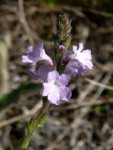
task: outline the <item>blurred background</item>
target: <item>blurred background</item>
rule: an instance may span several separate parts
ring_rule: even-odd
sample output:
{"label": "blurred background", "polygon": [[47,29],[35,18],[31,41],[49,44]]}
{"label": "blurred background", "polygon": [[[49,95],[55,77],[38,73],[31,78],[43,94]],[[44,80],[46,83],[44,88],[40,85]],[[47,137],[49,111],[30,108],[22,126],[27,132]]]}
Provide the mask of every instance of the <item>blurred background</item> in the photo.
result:
{"label": "blurred background", "polygon": [[72,100],[68,103],[63,103],[59,106],[51,106],[51,114],[45,125],[36,131],[32,136],[28,150],[113,150],[113,1],[111,0],[36,0],[1,0],[0,3],[0,150],[17,150],[18,143],[23,136],[25,131],[25,128],[29,120],[42,106],[41,92],[42,86],[40,80],[33,80],[26,74],[25,70],[27,66],[21,62],[21,56],[26,53],[27,46],[33,43],[37,44],[40,40],[44,42],[44,46],[47,52],[51,54],[51,48],[53,44],[52,39],[56,24],[58,15],[64,13],[68,14],[71,21],[72,29],[72,41],[70,47],[74,44],[78,45],[79,42],[84,42],[85,48],[91,49],[92,51],[94,67],[93,71],[88,72],[85,76],[78,76],[70,82],[70,86],[73,92]]}

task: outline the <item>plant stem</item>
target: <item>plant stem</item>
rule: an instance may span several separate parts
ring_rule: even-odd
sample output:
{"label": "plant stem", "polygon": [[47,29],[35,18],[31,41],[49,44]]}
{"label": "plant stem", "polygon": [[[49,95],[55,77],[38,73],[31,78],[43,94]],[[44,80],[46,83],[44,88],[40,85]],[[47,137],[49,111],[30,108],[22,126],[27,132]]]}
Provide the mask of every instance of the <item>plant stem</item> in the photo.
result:
{"label": "plant stem", "polygon": [[43,125],[46,121],[48,117],[49,113],[48,112],[49,102],[46,100],[44,100],[44,102],[43,106],[39,112],[39,113],[36,117],[32,118],[28,124],[25,136],[24,137],[20,143],[19,146],[20,150],[26,150],[27,146],[28,147],[31,137],[35,130]]}

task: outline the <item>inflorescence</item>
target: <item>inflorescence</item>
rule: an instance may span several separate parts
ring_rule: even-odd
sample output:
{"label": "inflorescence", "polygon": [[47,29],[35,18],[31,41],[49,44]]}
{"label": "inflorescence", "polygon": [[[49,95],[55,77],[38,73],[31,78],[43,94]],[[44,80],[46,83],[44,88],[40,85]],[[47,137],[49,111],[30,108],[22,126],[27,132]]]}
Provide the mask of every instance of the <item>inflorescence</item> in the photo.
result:
{"label": "inflorescence", "polygon": [[84,75],[87,70],[92,70],[93,68],[92,58],[91,54],[91,50],[88,49],[86,50],[83,49],[83,43],[79,43],[78,47],[74,45],[73,45],[72,49],[69,49],[69,45],[71,40],[71,29],[70,22],[67,16],[68,15],[60,15],[58,23],[57,33],[55,34],[54,35],[54,49],[53,47],[54,54],[54,58],[52,58],[46,54],[44,47],[42,42],[41,42],[36,46],[28,46],[27,53],[27,54],[22,56],[22,62],[26,63],[30,63],[32,65],[37,65],[39,62],[38,69],[35,71],[30,70],[32,69],[27,69],[27,73],[33,78],[38,79],[36,78],[41,78],[43,81],[43,87],[42,96],[46,96],[49,102],[53,104],[58,105],[59,104],[61,100],[68,101],[69,101],[72,95],[70,87],[68,87],[69,79],[70,81],[71,77],[76,77],[77,73],[78,74]]}

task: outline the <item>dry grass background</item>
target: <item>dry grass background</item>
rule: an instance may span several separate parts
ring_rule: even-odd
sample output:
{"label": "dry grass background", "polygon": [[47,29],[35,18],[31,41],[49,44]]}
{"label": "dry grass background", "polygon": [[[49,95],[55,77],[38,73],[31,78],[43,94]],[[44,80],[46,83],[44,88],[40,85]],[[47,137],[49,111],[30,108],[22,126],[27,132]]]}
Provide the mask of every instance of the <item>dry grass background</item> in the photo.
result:
{"label": "dry grass background", "polygon": [[[26,52],[26,48],[29,44],[43,41],[48,53],[51,53],[52,39],[52,34],[55,30],[55,27],[58,14],[67,13],[72,21],[72,37],[73,37],[71,45],[76,44],[81,41],[84,43],[85,47],[92,50],[94,66],[94,70],[89,72],[84,76],[79,76],[71,81],[70,85],[73,91],[72,100],[68,103],[64,103],[59,106],[51,106],[51,114],[45,125],[33,134],[28,150],[113,150],[113,15],[110,13],[100,11],[95,8],[95,4],[91,4],[91,8],[87,8],[83,1],[77,6],[72,6],[65,4],[60,5],[58,4],[53,5],[39,1],[32,1],[34,0],[25,1],[21,0],[15,1],[2,0],[0,6],[0,79],[0,97],[2,97],[0,101],[0,150],[17,150],[18,143],[24,134],[25,127],[31,116],[37,112],[41,106],[41,89],[40,80],[36,81],[28,77],[25,71],[26,65],[21,63],[21,55]],[[4,83],[7,88],[5,93],[10,93],[3,96]],[[7,54],[2,56],[3,51]]]}

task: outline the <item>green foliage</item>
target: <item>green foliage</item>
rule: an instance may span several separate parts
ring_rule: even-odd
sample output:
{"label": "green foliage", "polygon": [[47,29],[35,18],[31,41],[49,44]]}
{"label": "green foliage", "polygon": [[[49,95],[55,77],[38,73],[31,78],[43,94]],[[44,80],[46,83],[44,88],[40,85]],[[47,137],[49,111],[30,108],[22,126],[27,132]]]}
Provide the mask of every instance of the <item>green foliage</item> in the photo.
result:
{"label": "green foliage", "polygon": [[42,3],[49,6],[50,7],[54,7],[56,3],[57,0],[42,0],[41,3]]}
{"label": "green foliage", "polygon": [[107,105],[101,104],[103,105],[98,105],[93,107],[94,112],[98,115],[100,116],[104,115],[107,111],[108,108]]}
{"label": "green foliage", "polygon": [[56,0],[45,0],[46,3],[50,5],[54,5],[56,2]]}
{"label": "green foliage", "polygon": [[111,90],[108,91],[108,96],[111,98],[113,98],[113,91]]}

